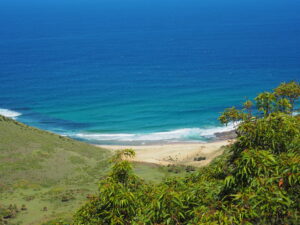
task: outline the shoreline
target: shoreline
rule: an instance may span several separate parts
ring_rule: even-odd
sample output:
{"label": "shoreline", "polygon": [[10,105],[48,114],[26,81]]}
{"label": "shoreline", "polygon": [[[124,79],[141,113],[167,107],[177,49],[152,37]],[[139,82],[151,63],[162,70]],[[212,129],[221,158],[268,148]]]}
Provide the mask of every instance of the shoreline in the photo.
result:
{"label": "shoreline", "polygon": [[[208,164],[216,157],[222,154],[224,150],[222,147],[232,144],[234,141],[234,139],[229,139],[225,140],[218,140],[213,142],[199,143],[172,143],[164,144],[142,145],[96,145],[96,146],[107,149],[113,152],[119,150],[128,149],[132,149],[136,151],[136,155],[131,161],[142,163],[150,163],[164,166],[171,165],[189,165],[199,167],[204,166]],[[200,161],[194,159],[198,157],[205,157],[205,159]]]}

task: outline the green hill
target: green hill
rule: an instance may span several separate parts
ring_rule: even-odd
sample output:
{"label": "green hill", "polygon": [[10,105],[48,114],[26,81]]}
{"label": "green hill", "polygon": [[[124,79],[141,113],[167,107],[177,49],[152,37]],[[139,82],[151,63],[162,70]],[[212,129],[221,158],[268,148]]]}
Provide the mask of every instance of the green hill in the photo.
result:
{"label": "green hill", "polygon": [[[2,225],[1,218],[6,217],[9,224],[41,224],[57,218],[62,218],[65,220],[71,219],[75,211],[87,201],[89,196],[97,191],[99,182],[107,173],[111,167],[109,160],[112,155],[110,151],[65,137],[31,127],[0,115],[0,225]],[[135,170],[138,175],[148,180],[159,182],[165,177],[175,173],[169,173],[167,168],[154,165],[139,163],[135,165]],[[181,176],[185,174],[185,168],[178,167],[177,175]],[[21,210],[23,204],[25,206],[26,210]]]}
{"label": "green hill", "polygon": [[23,124],[1,116],[0,119],[0,135],[1,139],[0,146],[0,173],[1,178],[0,183],[2,189],[12,188],[15,185],[21,184],[30,186],[35,185],[45,187],[59,183],[63,180],[68,180],[68,184],[83,182],[89,179],[98,177],[94,175],[101,173],[101,166],[109,155],[108,150],[103,149],[44,131],[27,126]]}
{"label": "green hill", "polygon": [[27,209],[20,212],[16,218],[10,221],[18,222],[22,220],[22,224],[39,224],[49,217],[71,214],[86,198],[87,193],[94,192],[97,188],[97,184],[100,178],[108,168],[107,158],[111,155],[109,151],[84,143],[34,128],[4,117],[0,115],[0,206],[14,204],[19,208],[24,204]]}

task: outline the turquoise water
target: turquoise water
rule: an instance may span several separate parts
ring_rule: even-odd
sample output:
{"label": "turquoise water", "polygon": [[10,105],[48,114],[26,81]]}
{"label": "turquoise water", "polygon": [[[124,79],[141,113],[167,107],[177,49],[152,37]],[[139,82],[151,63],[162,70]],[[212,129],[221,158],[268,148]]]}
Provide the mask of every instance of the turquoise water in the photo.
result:
{"label": "turquoise water", "polygon": [[5,0],[0,2],[0,113],[34,126],[95,143],[105,144],[186,141],[203,141],[213,138],[215,132],[228,130],[233,127],[222,128],[216,119],[224,108],[241,104],[247,97],[251,98],[261,91],[270,90],[283,81],[300,80],[300,2],[291,0],[231,1],[212,0],[194,1],[138,1],[130,0],[116,1],[70,0],[37,1]]}

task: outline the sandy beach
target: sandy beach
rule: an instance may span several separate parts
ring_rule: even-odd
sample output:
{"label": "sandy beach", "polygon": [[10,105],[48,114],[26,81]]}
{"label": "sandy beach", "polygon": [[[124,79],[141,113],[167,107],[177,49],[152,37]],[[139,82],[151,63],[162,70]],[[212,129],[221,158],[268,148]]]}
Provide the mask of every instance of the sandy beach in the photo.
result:
{"label": "sandy beach", "polygon": [[[190,165],[197,166],[203,166],[208,164],[216,157],[223,153],[223,149],[222,147],[230,144],[234,141],[230,140],[225,140],[208,143],[184,143],[153,145],[132,146],[112,145],[101,145],[101,147],[114,151],[128,148],[132,149],[136,151],[136,157],[132,160],[137,162],[150,163],[161,165],[178,164]],[[194,160],[195,157],[205,157],[205,160],[197,161]]]}

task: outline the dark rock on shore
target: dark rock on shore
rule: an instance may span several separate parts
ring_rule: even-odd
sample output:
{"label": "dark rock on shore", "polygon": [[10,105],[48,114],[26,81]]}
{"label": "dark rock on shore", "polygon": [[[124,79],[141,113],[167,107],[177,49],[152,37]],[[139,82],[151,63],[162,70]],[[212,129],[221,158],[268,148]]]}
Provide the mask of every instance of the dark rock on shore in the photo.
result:
{"label": "dark rock on shore", "polygon": [[234,139],[238,136],[237,135],[235,131],[236,130],[232,130],[232,131],[221,132],[213,134],[215,135],[217,140],[221,140]]}

